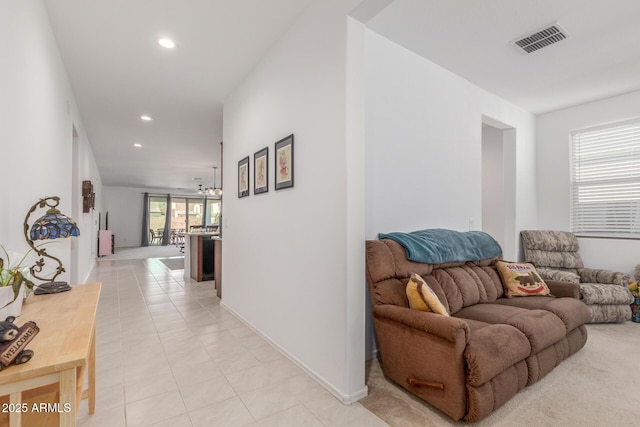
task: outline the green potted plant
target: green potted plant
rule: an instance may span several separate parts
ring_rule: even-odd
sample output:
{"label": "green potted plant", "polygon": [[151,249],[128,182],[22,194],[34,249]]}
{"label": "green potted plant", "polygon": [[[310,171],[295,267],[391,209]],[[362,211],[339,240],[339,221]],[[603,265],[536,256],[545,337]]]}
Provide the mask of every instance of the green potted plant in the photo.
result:
{"label": "green potted plant", "polygon": [[21,294],[23,285],[27,290],[27,292],[32,291],[35,285],[29,278],[30,274],[30,268],[22,265],[28,254],[23,255],[19,262],[12,264],[10,256],[4,247],[0,244],[3,254],[0,254],[0,320],[4,320],[8,315],[16,316],[20,314],[22,305],[22,301]]}

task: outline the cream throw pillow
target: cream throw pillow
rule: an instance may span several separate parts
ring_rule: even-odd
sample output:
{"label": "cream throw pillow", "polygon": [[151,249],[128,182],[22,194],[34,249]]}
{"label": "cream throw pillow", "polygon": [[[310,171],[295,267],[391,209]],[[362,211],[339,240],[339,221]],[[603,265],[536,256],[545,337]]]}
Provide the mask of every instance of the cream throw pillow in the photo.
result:
{"label": "cream throw pillow", "polygon": [[549,295],[550,291],[544,280],[540,277],[532,263],[518,263],[498,261],[496,265],[508,297],[517,296]]}
{"label": "cream throw pillow", "polygon": [[406,286],[406,292],[409,302],[410,308],[423,311],[429,311],[446,316],[450,315],[435,293],[427,284],[422,277],[417,274],[412,273],[409,281]]}

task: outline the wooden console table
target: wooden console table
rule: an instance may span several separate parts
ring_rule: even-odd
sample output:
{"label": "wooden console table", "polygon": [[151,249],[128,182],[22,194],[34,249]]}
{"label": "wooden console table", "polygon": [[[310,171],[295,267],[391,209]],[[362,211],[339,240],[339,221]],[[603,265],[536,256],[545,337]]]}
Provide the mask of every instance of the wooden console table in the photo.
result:
{"label": "wooden console table", "polygon": [[[74,285],[70,291],[49,295],[30,295],[24,304],[20,317],[16,320],[16,324],[20,325],[29,320],[35,321],[40,329],[39,333],[27,347],[35,352],[31,360],[21,365],[11,365],[0,372],[0,396],[4,396],[0,414],[0,426],[8,421],[10,426],[56,425],[58,420],[61,427],[76,426],[77,411],[81,398],[88,398],[89,414],[95,411],[95,325],[96,313],[101,287],[100,283]],[[85,375],[88,367],[88,390],[82,391]],[[47,396],[59,396],[57,403],[46,400]]]}

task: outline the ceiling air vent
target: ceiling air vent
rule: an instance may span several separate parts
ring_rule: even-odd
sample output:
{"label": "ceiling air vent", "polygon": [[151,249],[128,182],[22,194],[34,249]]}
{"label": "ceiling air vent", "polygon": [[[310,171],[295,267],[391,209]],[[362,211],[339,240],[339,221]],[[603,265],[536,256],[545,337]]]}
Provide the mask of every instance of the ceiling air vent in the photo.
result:
{"label": "ceiling air vent", "polygon": [[528,35],[520,39],[512,42],[527,53],[531,53],[538,50],[556,43],[569,37],[568,34],[559,24],[554,24],[534,33]]}

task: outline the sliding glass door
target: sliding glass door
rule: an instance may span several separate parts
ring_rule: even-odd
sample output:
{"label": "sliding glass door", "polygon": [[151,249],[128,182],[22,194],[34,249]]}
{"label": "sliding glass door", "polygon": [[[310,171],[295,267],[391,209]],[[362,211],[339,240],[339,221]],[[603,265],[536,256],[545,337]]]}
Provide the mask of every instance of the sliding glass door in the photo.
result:
{"label": "sliding glass door", "polygon": [[187,218],[186,199],[182,198],[172,197],[172,213],[171,224],[170,228],[178,232],[182,232],[187,231]]}
{"label": "sliding glass door", "polygon": [[187,207],[188,205],[187,214],[187,230],[191,230],[191,227],[195,226],[199,227],[203,226],[203,205],[204,199],[187,199]]}
{"label": "sliding glass door", "polygon": [[205,198],[188,198],[172,197],[172,207],[171,211],[172,215],[170,229],[178,231],[189,231],[192,226],[202,226],[218,224],[220,215],[220,201],[216,200],[206,199],[206,216],[204,206]]}
{"label": "sliding glass door", "polygon": [[220,217],[220,207],[221,205],[220,200],[215,200],[207,199],[207,205],[205,221],[205,225],[218,225]]}
{"label": "sliding glass door", "polygon": [[[192,226],[200,227],[210,225],[218,225],[220,216],[220,200],[216,200],[200,198],[177,197],[171,196],[170,223],[170,237],[169,244],[173,241],[175,234],[182,232],[189,232]],[[167,215],[167,196],[149,196],[148,210],[149,222],[149,230],[150,236],[148,241],[152,244],[160,244],[161,239],[163,234]]]}

